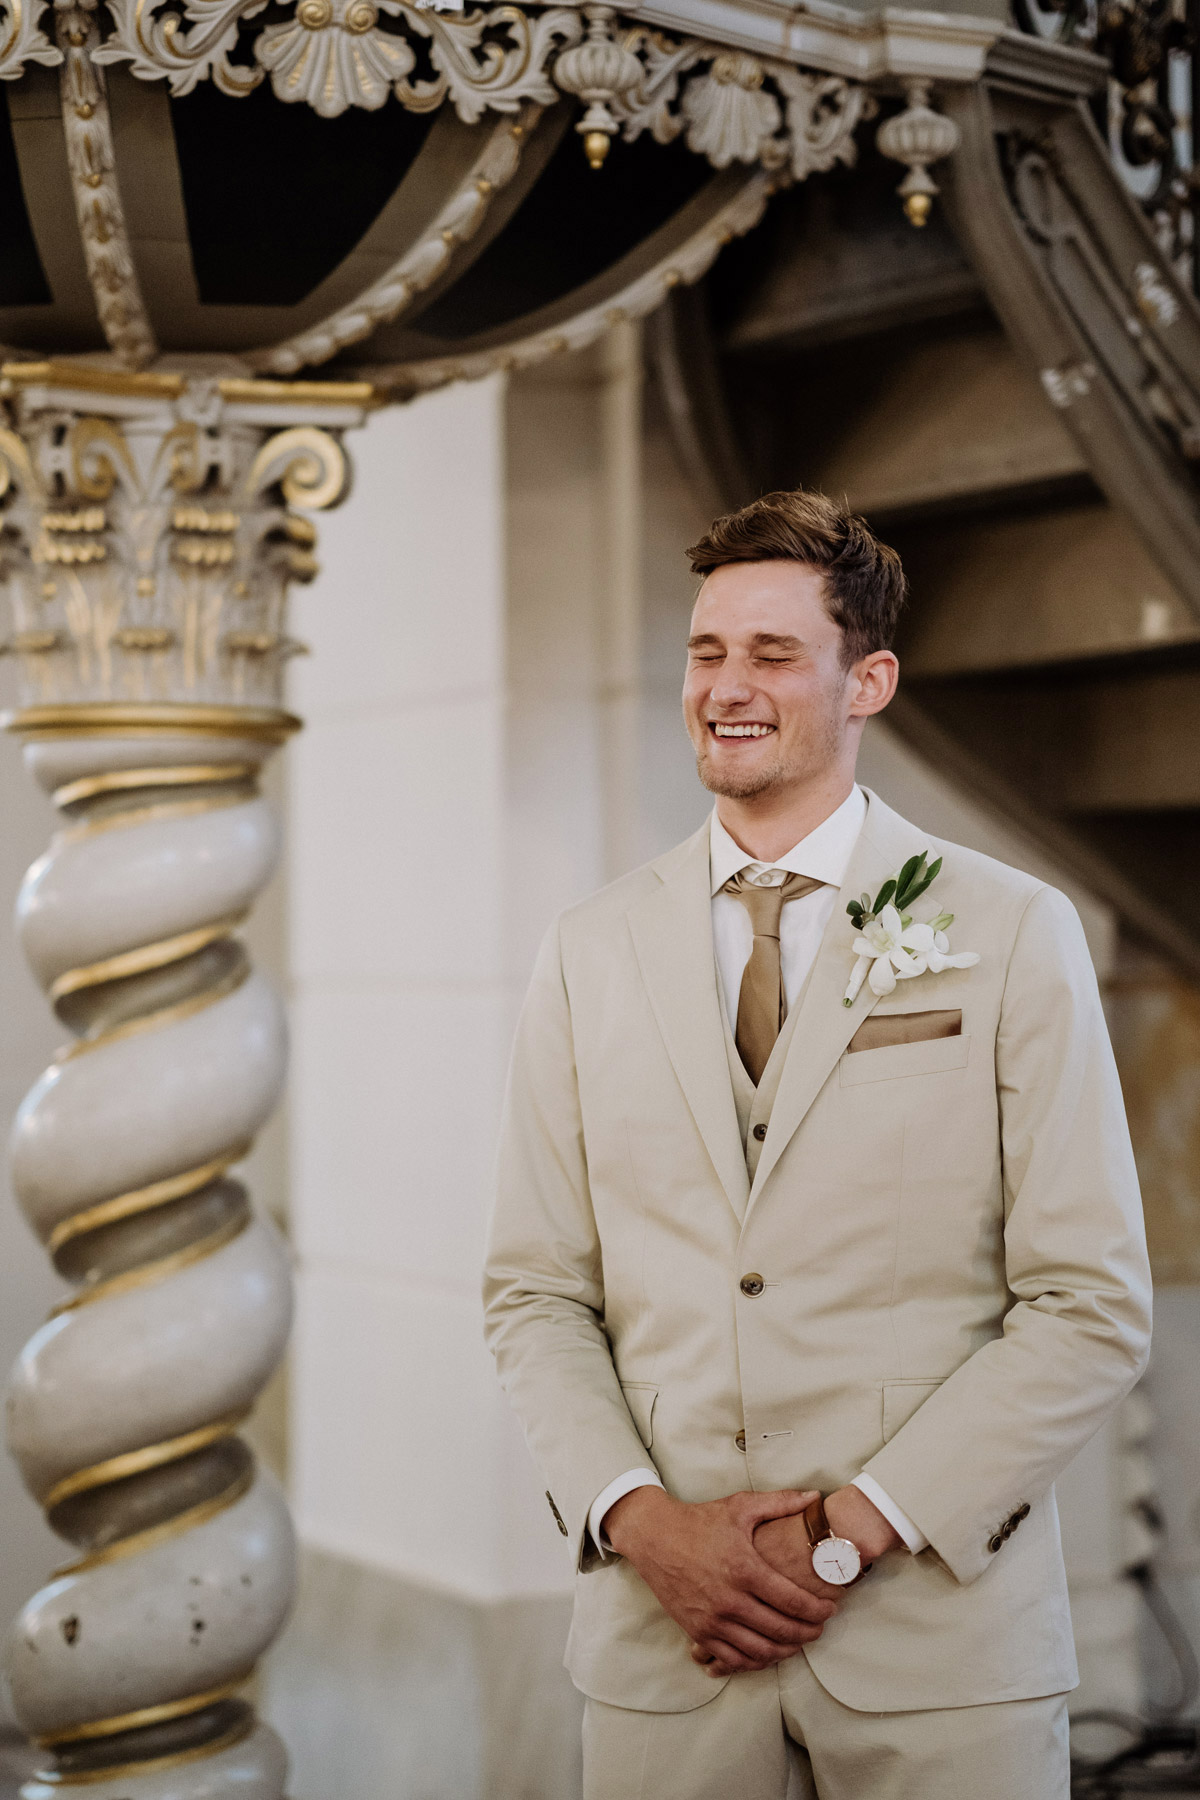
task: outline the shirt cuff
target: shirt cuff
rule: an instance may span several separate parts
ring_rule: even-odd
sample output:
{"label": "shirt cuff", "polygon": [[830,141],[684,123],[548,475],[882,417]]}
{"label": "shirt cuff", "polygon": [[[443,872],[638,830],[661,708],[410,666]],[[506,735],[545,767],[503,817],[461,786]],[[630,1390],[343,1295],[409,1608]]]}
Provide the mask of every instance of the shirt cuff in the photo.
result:
{"label": "shirt cuff", "polygon": [[860,1490],[884,1516],[901,1537],[910,1552],[915,1555],[924,1550],[930,1542],[909,1517],[895,1503],[875,1479],[863,1472],[850,1483]]}
{"label": "shirt cuff", "polygon": [[636,1489],[645,1486],[664,1487],[657,1471],[644,1467],[640,1467],[628,1471],[607,1485],[593,1503],[588,1515],[588,1530],[594,1544],[603,1558],[613,1554],[612,1545],[603,1533],[602,1526],[605,1515],[617,1501]]}

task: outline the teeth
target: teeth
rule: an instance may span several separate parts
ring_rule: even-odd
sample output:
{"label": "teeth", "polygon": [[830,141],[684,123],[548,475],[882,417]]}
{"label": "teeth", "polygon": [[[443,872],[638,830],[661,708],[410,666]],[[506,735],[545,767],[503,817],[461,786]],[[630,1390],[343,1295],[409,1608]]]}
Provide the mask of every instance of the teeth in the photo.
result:
{"label": "teeth", "polygon": [[715,723],[715,734],[719,737],[763,737],[772,733],[774,729],[772,725],[749,724],[729,724]]}

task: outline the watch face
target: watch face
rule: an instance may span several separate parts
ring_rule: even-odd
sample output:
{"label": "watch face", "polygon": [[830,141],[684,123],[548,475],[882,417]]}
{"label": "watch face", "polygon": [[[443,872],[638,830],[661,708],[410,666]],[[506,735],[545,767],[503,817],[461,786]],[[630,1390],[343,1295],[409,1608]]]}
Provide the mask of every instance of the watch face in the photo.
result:
{"label": "watch face", "polygon": [[824,1580],[833,1585],[848,1585],[856,1579],[862,1567],[860,1554],[856,1546],[848,1540],[831,1535],[814,1546],[812,1559],[814,1571]]}

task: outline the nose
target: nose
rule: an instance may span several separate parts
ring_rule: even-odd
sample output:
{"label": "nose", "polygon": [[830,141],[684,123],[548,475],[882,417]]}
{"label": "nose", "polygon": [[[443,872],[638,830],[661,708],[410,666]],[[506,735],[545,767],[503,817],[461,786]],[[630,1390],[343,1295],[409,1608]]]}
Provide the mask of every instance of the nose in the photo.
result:
{"label": "nose", "polygon": [[724,708],[748,704],[752,699],[754,690],[745,670],[731,660],[725,660],[717,674],[710,691],[712,703]]}

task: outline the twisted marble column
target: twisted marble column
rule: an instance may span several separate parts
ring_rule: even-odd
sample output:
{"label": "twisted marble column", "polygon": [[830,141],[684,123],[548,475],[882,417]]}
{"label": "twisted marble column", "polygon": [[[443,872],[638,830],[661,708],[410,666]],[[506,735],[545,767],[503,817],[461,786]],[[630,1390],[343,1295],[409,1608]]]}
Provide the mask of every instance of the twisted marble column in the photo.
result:
{"label": "twisted marble column", "polygon": [[25,553],[8,567],[7,591],[27,702],[8,722],[24,738],[27,766],[58,807],[62,825],[25,879],[17,908],[21,945],[69,1039],[23,1102],[12,1133],[12,1182],[20,1206],[72,1291],[24,1349],[8,1386],[8,1441],[27,1485],[76,1555],[27,1605],[10,1634],[8,1669],[17,1716],[47,1756],[23,1794],[37,1800],[79,1784],[100,1800],[282,1800],[287,1756],[240,1692],[285,1619],[293,1589],[293,1535],[282,1493],[237,1433],[285,1348],[292,1299],[285,1247],[232,1173],[273,1108],[283,1081],[287,1040],[280,1002],[250,961],[237,931],[275,865],[278,830],[257,785],[262,763],[298,723],[279,707],[286,581],[314,572],[312,524],[292,508],[333,503],[345,486],[336,440],[306,424],[272,432],[265,384],[135,380],[105,405],[78,392],[79,371],[43,374],[0,437],[9,501],[4,522]]}

